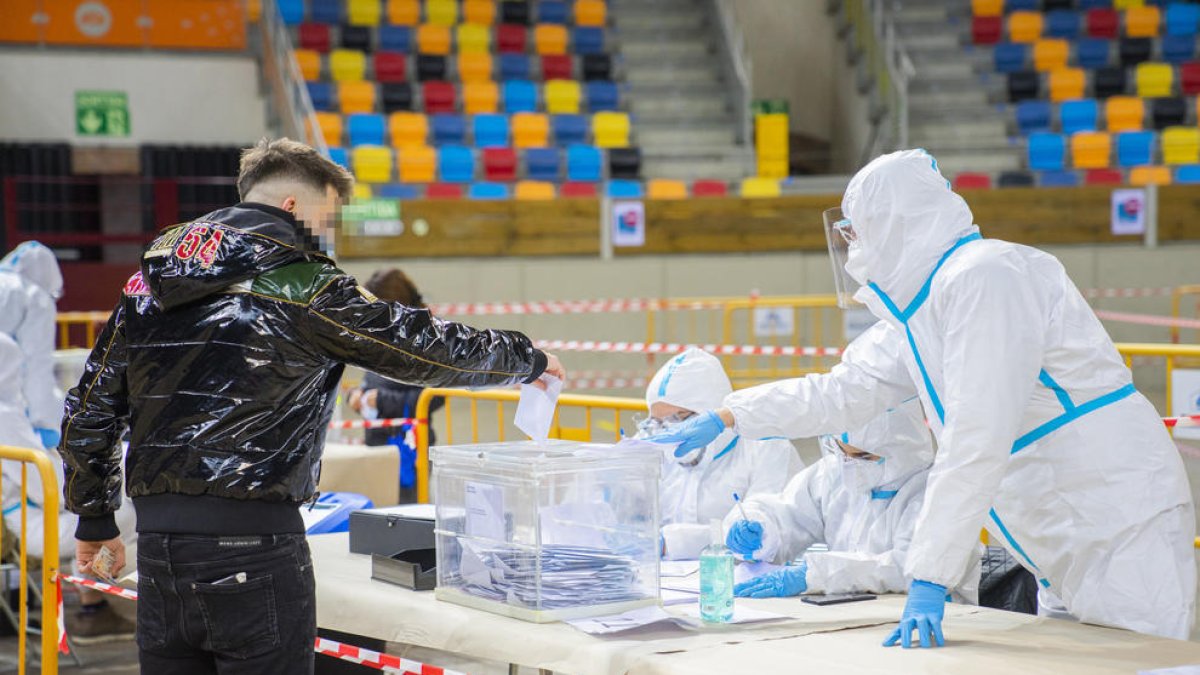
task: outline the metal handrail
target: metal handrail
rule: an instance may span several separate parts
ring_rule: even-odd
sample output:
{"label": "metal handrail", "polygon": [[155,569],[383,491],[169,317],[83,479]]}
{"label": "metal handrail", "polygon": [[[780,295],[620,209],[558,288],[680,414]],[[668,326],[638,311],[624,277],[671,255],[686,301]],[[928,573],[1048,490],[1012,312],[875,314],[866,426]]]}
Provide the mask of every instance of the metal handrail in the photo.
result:
{"label": "metal handrail", "polygon": [[713,0],[714,12],[720,25],[721,41],[721,49],[727,71],[732,77],[737,108],[734,112],[737,124],[736,139],[739,144],[749,144],[753,141],[752,118],[750,110],[753,88],[752,63],[745,39],[732,8],[731,0]]}
{"label": "metal handrail", "polygon": [[290,36],[276,2],[268,2],[263,4],[259,25],[263,41],[263,55],[264,73],[270,87],[284,135],[302,141],[315,148],[325,156],[329,156],[329,150],[320,129],[312,102],[293,48]]}

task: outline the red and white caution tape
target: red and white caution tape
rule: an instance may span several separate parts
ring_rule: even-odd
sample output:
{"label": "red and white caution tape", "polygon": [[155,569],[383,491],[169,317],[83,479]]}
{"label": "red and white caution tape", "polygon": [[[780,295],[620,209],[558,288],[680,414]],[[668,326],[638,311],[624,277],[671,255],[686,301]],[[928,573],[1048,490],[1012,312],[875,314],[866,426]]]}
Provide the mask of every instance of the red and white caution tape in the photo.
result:
{"label": "red and white caution tape", "polygon": [[1117,312],[1098,310],[1094,313],[1103,320],[1115,321],[1125,323],[1194,329],[1200,329],[1200,320],[1165,316]]}
{"label": "red and white caution tape", "polygon": [[839,356],[844,349],[837,347],[702,344],[584,341],[542,340],[535,343],[536,348],[552,351],[570,351],[610,353],[657,354],[673,355],[691,348],[696,348],[718,355],[777,356]]}
{"label": "red and white caution tape", "polygon": [[93,589],[108,594],[127,599],[136,601],[138,597],[137,591],[95,580],[73,575],[60,575],[61,579],[73,584]]}
{"label": "red and white caution tape", "polygon": [[364,420],[351,420],[331,421],[328,428],[332,430],[357,429],[371,429],[390,428],[411,425],[423,424],[427,421],[414,418],[390,418],[388,419]]}
{"label": "red and white caution tape", "polygon": [[1088,299],[1105,298],[1134,298],[1157,297],[1168,297],[1172,295],[1175,289],[1171,287],[1151,287],[1147,288],[1099,288],[1081,289],[1081,293]]}
{"label": "red and white caution tape", "polygon": [[1164,424],[1168,427],[1174,428],[1179,427],[1189,427],[1200,426],[1200,415],[1187,415],[1178,417],[1164,418],[1163,419]]}
{"label": "red and white caution tape", "polygon": [[635,299],[608,299],[573,301],[513,302],[471,303],[452,303],[432,305],[428,308],[432,313],[442,316],[496,315],[548,315],[635,312],[671,309],[704,310],[721,308],[725,302],[716,300],[687,300]]}
{"label": "red and white caution tape", "polygon": [[315,642],[316,653],[334,657],[364,666],[393,673],[410,673],[414,675],[463,675],[462,673],[358,647],[318,637]]}

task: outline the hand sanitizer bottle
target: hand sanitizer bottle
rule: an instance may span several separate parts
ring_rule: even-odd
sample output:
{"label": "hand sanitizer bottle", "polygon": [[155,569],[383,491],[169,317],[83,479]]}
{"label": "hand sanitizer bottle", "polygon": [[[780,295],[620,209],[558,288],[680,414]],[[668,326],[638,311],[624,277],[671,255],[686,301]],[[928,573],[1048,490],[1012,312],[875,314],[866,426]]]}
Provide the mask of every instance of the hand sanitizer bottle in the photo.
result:
{"label": "hand sanitizer bottle", "polygon": [[723,545],[720,521],[712,520],[710,524],[711,544],[701,551],[699,566],[700,584],[700,612],[702,621],[712,623],[728,623],[733,617],[734,557],[731,551]]}

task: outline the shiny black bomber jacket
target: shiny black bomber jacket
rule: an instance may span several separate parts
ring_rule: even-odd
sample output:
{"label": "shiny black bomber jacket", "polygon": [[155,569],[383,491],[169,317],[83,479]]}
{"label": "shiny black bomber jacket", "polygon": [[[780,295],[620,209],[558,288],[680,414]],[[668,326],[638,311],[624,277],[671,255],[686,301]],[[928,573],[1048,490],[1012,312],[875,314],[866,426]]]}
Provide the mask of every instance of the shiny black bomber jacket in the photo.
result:
{"label": "shiny black bomber jacket", "polygon": [[353,364],[403,382],[430,387],[486,387],[534,380],[545,370],[546,357],[520,332],[476,329],[435,318],[428,310],[380,301],[304,242],[312,241],[286,211],[259,204],[239,204],[165,231],[149,246],[87,361],[80,384],[68,393],[60,449],[64,458],[66,507],[81,516],[77,538],[95,541],[117,536],[113,515],[122,497],[121,439],[127,426],[132,432],[125,467],[126,489],[138,507],[139,532],[145,515],[138,498],[159,495],[203,496],[295,506],[314,495],[327,425],[332,413],[344,364]]}

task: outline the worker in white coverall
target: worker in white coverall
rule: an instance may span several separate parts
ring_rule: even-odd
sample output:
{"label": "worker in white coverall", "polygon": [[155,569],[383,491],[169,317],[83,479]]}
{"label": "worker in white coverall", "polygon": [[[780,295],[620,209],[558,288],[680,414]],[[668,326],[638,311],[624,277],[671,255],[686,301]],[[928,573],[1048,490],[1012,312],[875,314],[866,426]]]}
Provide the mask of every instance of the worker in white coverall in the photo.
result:
{"label": "worker in white coverall", "polygon": [[[749,440],[727,430],[705,445],[677,455],[672,448],[664,447],[659,495],[663,556],[669,559],[697,559],[702,549],[711,543],[710,520],[722,520],[735,505],[734,493],[741,497],[779,492],[803,465],[795,447],[787,439]],[[646,396],[650,416],[639,425],[639,436],[647,436],[717,406],[733,389],[720,361],[708,352],[693,348],[671,358],[656,374],[647,387]]]}
{"label": "worker in white coverall", "polygon": [[925,151],[905,151],[878,157],[853,178],[842,200],[842,217],[827,219],[831,252],[846,251],[845,264],[834,269],[861,285],[852,295],[881,320],[852,343],[831,372],[759,386],[729,395],[722,408],[698,415],[659,440],[678,443],[681,450],[706,443],[729,428],[746,437],[813,436],[855,427],[916,393],[921,397],[939,446],[905,566],[905,575],[913,579],[900,626],[885,643],[909,646],[913,629],[920,632],[922,646],[941,643],[945,588],[956,583],[973,557],[981,525],[1039,579],[1042,605],[1056,600],[1077,620],[1181,639],[1188,637],[1193,622],[1196,575],[1193,548],[1195,529],[1192,499],[1182,461],[1153,406],[1134,387],[1129,372],[1104,329],[1055,257],[1033,248],[982,238],[966,203],[954,192]]}
{"label": "worker in white coverall", "polygon": [[[793,478],[782,493],[753,496],[744,503],[745,519],[739,511],[730,512],[725,520],[728,547],[741,557],[783,564],[803,556],[802,562],[739,584],[735,591],[740,597],[783,597],[801,594],[904,593],[911,582],[904,571],[906,557],[923,500],[928,475],[934,459],[934,445],[919,402],[916,397],[876,417],[864,427],[847,433],[821,436],[822,459]],[[963,576],[950,590],[958,602],[977,603],[980,569],[978,554]],[[808,550],[812,545],[824,543],[828,550]]]}

